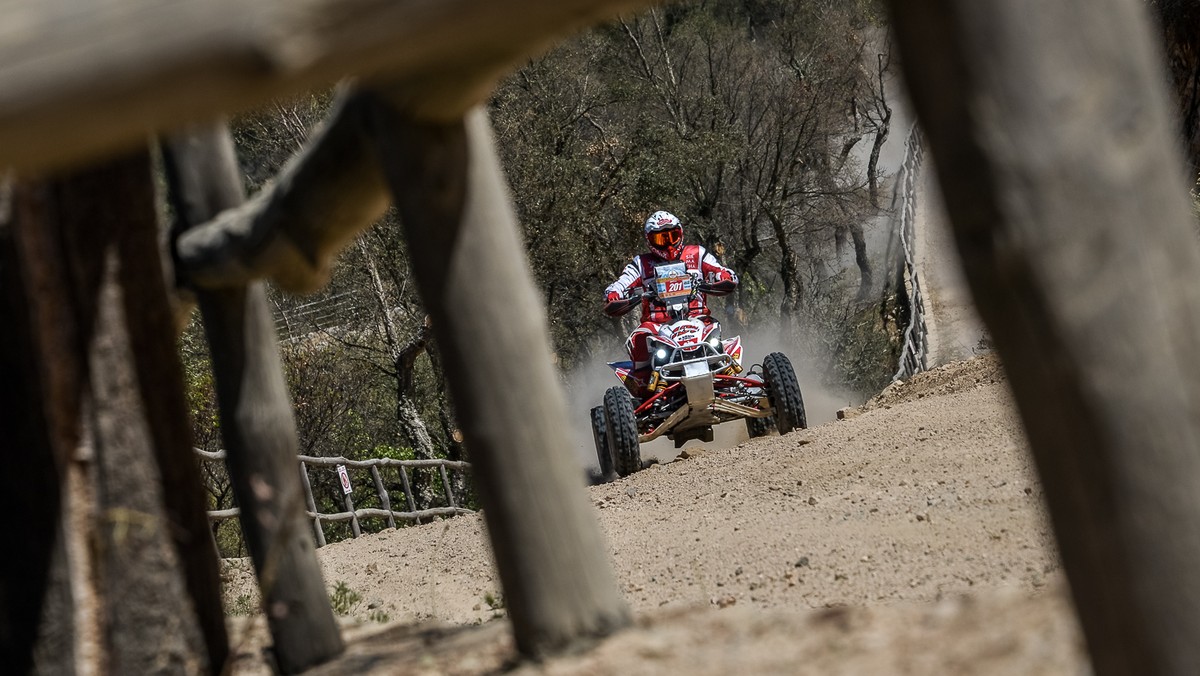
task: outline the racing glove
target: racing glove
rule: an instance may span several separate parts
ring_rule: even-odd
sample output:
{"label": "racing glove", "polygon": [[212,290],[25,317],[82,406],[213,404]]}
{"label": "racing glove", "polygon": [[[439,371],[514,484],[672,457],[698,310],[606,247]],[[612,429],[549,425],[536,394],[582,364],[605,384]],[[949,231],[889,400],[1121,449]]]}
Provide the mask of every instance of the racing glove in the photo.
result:
{"label": "racing glove", "polygon": [[622,295],[616,291],[609,291],[606,295],[604,310],[605,314],[611,316],[616,316],[622,313],[628,309],[625,305]]}
{"label": "racing glove", "polygon": [[732,292],[737,286],[738,282],[736,275],[726,272],[719,272],[713,282],[708,285],[710,292],[714,295],[725,295]]}

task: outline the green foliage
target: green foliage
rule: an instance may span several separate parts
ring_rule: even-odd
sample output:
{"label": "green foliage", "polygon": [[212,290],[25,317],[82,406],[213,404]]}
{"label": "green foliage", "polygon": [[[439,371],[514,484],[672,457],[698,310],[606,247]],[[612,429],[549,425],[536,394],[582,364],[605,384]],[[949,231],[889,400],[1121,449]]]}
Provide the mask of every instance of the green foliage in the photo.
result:
{"label": "green foliage", "polygon": [[415,457],[412,449],[407,447],[397,447],[385,444],[378,444],[372,449],[361,454],[363,457],[378,458],[385,458],[397,460],[411,460]]}
{"label": "green foliage", "polygon": [[506,607],[503,595],[498,592],[485,592],[484,597],[484,602],[491,610],[501,610]]}
{"label": "green foliage", "polygon": [[[854,261],[840,250],[847,234],[876,215],[868,202],[861,152],[881,130],[869,104],[878,100],[873,62],[880,14],[875,0],[715,0],[702,3],[673,3],[584,33],[524,67],[501,84],[490,104],[490,113],[536,281],[544,294],[558,366],[565,373],[587,362],[619,356],[629,325],[607,319],[599,310],[602,290],[645,245],[640,225],[647,213],[664,207],[685,219],[687,240],[703,244],[742,275],[738,293],[712,304],[730,336],[757,325],[783,322],[788,331],[824,345],[832,356],[829,379],[858,388],[870,387],[891,370],[893,336],[869,303],[859,302]],[[424,328],[426,314],[412,280],[400,222],[391,212],[340,256],[327,287],[304,299],[271,292],[302,454],[320,456],[463,459],[461,441],[435,345],[405,353]],[[303,144],[333,103],[331,91],[278,101],[236,119],[232,131],[248,189],[259,190]],[[222,447],[211,370],[198,322],[180,339],[196,444],[207,451]],[[344,498],[333,469],[310,467],[309,473],[318,512],[342,512]],[[423,470],[410,473],[417,508],[448,504],[438,472]],[[228,479],[219,463],[204,463],[212,509],[233,507]],[[372,480],[364,470],[351,470],[355,506],[381,507]],[[214,532],[224,555],[245,554],[237,524],[231,519]],[[380,475],[394,508],[407,510],[398,471],[386,468]],[[453,477],[460,504],[475,506],[468,478]],[[348,522],[327,524],[329,541],[351,536]]]}
{"label": "green foliage", "polygon": [[342,616],[349,615],[362,599],[361,595],[353,590],[343,582],[340,581],[335,584],[334,588],[330,594],[330,603],[333,610],[337,615]]}
{"label": "green foliage", "polygon": [[634,254],[645,249],[639,225],[647,213],[663,207],[684,218],[687,239],[704,244],[742,274],[742,287],[723,309],[731,331],[784,318],[787,323],[829,325],[834,318],[865,310],[856,287],[823,283],[849,265],[839,249],[849,230],[862,227],[875,213],[867,200],[866,179],[854,148],[868,148],[883,122],[868,104],[882,97],[866,64],[873,63],[879,15],[877,3],[863,0],[838,3],[720,0],[708,3],[675,3],[592,31],[533,62],[503,83],[492,101],[492,118],[525,233],[534,272],[545,294],[560,367],[566,371],[593,357],[586,347],[599,335],[610,335],[616,358],[626,330],[597,312],[602,291]]}
{"label": "green foliage", "polygon": [[194,312],[178,341],[178,348],[184,373],[185,395],[191,417],[193,441],[196,445],[206,450],[214,451],[220,448],[220,423],[210,357],[207,343],[198,314]]}
{"label": "green foliage", "polygon": [[226,612],[227,615],[236,616],[248,616],[253,614],[258,611],[248,594],[241,594],[231,602]]}

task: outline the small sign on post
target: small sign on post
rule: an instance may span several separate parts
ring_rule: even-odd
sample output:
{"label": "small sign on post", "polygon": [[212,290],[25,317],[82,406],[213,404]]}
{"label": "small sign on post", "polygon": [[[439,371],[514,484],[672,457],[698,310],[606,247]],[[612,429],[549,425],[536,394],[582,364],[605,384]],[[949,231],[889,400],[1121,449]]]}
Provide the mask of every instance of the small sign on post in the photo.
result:
{"label": "small sign on post", "polygon": [[346,466],[339,464],[336,468],[344,494],[349,495],[352,490]]}

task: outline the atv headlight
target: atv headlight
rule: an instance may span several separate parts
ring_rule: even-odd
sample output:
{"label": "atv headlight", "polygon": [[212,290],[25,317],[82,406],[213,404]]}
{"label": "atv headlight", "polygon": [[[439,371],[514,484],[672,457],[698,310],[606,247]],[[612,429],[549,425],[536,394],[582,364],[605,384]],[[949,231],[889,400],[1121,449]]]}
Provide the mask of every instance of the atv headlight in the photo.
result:
{"label": "atv headlight", "polygon": [[655,355],[657,359],[662,360],[666,359],[667,355],[666,349],[661,347],[656,351]]}
{"label": "atv headlight", "polygon": [[721,348],[721,339],[719,326],[709,334],[708,343],[716,351],[720,352]]}

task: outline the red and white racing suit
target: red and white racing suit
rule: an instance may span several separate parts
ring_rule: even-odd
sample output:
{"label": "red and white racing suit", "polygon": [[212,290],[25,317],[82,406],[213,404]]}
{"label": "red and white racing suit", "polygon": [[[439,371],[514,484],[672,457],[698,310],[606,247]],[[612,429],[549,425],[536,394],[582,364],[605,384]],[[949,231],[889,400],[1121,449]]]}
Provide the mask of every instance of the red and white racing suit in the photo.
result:
{"label": "red and white racing suit", "polygon": [[[633,364],[634,378],[644,385],[650,360],[647,338],[658,334],[660,326],[669,320],[666,305],[646,295],[642,301],[642,323],[629,337],[626,346]],[[689,272],[699,272],[704,284],[710,287],[712,296],[721,296],[732,292],[737,287],[738,277],[732,270],[721,265],[713,255],[700,245],[684,245],[679,261],[684,262]],[[656,266],[678,262],[664,259],[652,253],[636,256],[626,267],[618,279],[605,289],[606,299],[614,292],[625,298],[631,290],[640,289],[648,291],[653,289]],[[687,318],[700,319],[707,323],[711,320],[706,302],[706,294],[702,292],[696,295],[689,305]]]}

